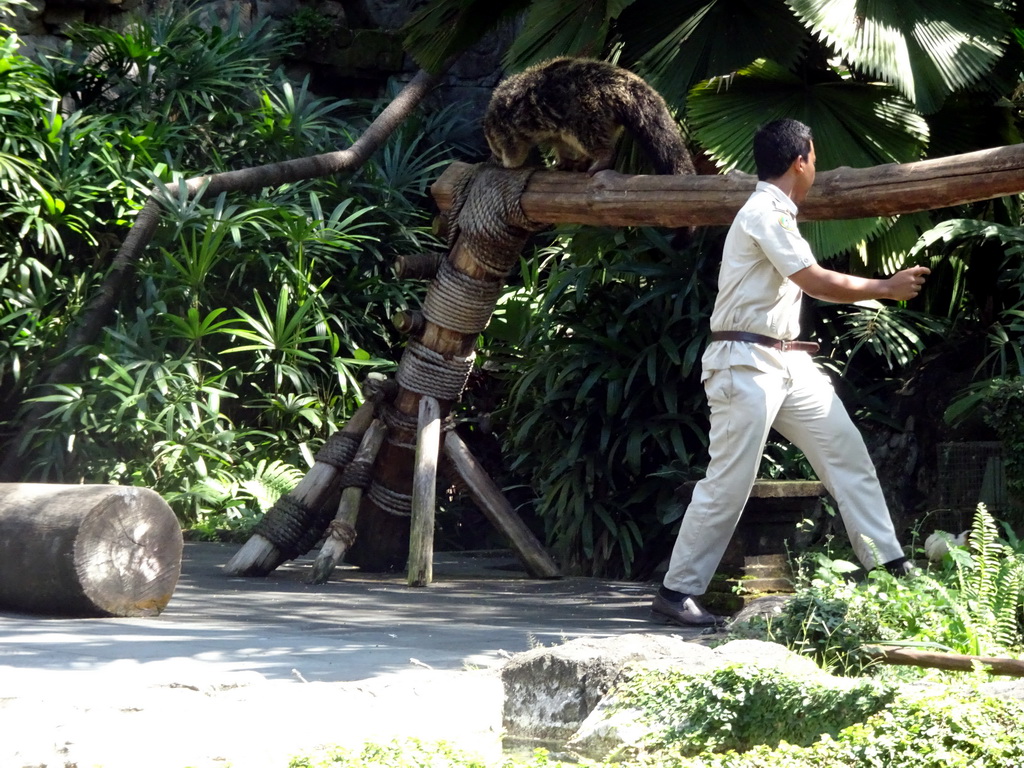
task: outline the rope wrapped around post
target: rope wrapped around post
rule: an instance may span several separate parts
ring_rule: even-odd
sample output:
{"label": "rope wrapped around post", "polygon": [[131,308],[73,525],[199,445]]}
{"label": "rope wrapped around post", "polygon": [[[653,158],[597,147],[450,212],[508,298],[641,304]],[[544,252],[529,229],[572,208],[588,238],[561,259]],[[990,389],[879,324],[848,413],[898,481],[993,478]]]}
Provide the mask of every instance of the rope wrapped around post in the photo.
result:
{"label": "rope wrapped around post", "polygon": [[438,401],[443,430],[450,433],[450,408],[461,396],[474,363],[476,342],[480,332],[487,326],[498,300],[529,236],[543,227],[532,222],[523,213],[518,201],[534,170],[507,170],[490,164],[480,164],[457,183],[453,203],[448,212],[446,230],[451,253],[440,262],[423,303],[424,326],[418,337],[408,340],[396,376],[399,387],[392,405],[381,413],[389,428],[374,480],[367,491],[358,520],[359,538],[350,555],[351,562],[383,569],[398,568],[407,564],[410,519],[413,502],[414,451],[419,439],[417,423],[421,400],[426,396]]}

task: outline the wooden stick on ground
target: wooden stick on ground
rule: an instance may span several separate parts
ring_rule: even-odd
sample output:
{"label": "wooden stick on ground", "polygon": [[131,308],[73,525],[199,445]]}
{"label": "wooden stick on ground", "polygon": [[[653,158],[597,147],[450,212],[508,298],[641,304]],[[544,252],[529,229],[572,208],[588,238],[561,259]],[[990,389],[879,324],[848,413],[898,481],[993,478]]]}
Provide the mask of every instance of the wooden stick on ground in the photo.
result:
{"label": "wooden stick on ground", "polygon": [[1024,660],[1008,658],[975,656],[936,652],[900,647],[865,646],[864,650],[870,658],[887,664],[933,668],[955,671],[972,671],[977,663],[991,673],[1011,676],[1024,677]]}
{"label": "wooden stick on ground", "polygon": [[558,567],[527,526],[517,514],[494,482],[479,464],[466,445],[455,432],[448,432],[444,444],[445,453],[452,466],[466,485],[472,499],[492,525],[507,538],[529,574],[536,578],[561,578]]}
{"label": "wooden stick on ground", "polygon": [[[341,498],[335,518],[328,527],[329,534],[313,564],[311,577],[308,583],[321,584],[326,582],[337,565],[343,558],[356,538],[355,527],[363,492],[362,485],[350,485],[342,490]],[[374,420],[365,433],[351,465],[372,468],[384,439],[387,427],[379,420]]]}
{"label": "wooden stick on ground", "polygon": [[[277,546],[257,532],[239,549],[226,565],[225,570],[229,575],[266,575],[282,563],[282,556]],[[340,472],[336,467],[322,462],[316,462],[289,495],[298,502],[310,508],[321,508],[338,493],[337,482],[340,478]],[[367,400],[353,415],[340,432],[357,436],[362,436],[373,420],[375,404]]]}
{"label": "wooden stick on ground", "polygon": [[407,573],[408,586],[427,586],[432,580],[433,540],[434,530],[437,466],[440,444],[440,405],[434,397],[423,395],[419,404],[418,430],[413,481],[409,555]]}

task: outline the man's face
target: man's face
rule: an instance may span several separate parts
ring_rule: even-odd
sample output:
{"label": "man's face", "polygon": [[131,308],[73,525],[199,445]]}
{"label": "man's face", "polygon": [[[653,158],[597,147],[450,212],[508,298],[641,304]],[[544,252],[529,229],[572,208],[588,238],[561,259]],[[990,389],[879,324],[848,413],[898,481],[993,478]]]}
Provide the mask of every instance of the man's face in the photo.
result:
{"label": "man's face", "polygon": [[799,204],[803,201],[814,182],[816,171],[815,167],[816,155],[813,142],[811,142],[810,150],[807,158],[798,157],[794,162],[794,169],[797,173],[793,190],[792,199]]}

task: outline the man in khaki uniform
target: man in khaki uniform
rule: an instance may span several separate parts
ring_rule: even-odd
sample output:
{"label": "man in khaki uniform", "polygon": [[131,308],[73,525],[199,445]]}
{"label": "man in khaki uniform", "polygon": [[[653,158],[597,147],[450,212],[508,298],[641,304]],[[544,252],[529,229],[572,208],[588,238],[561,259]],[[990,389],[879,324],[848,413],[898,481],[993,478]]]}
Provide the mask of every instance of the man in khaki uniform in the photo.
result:
{"label": "man in khaki uniform", "polygon": [[881,564],[897,573],[911,568],[899,543],[867,448],[824,372],[811,360],[817,344],[797,341],[802,294],[841,304],[866,299],[907,300],[917,295],[929,270],[923,266],[906,269],[887,279],[866,279],[825,269],[818,264],[796,226],[797,207],[805,198],[815,178],[815,153],[810,128],[794,120],[778,120],[761,127],[754,137],[754,153],[759,179],[756,189],[736,217],[725,240],[718,295],[711,318],[711,339],[702,359],[702,377],[711,410],[709,460],[706,477],[697,483],[682,522],[663,584],[651,607],[652,621],[699,626],[722,623],[694,598],[704,594],[728,544],[753,485],[771,427],[803,451],[823,484],[835,499],[858,558],[869,569]]}

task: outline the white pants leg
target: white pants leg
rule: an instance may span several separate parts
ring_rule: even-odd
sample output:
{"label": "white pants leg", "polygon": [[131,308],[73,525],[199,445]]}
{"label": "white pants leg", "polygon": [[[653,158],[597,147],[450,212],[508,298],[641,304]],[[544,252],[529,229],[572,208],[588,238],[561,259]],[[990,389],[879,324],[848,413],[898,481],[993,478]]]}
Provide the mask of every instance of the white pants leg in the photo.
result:
{"label": "white pants leg", "polygon": [[826,375],[808,356],[797,353],[787,355],[792,376],[789,392],[773,426],[805,454],[820,479],[835,500],[855,553],[867,569],[901,557],[905,554],[896,536],[889,511],[873,464],[861,434],[853,423]]}
{"label": "white pants leg", "polygon": [[876,564],[875,549],[882,563],[903,556],[875,472],[862,438],[825,375],[805,352],[785,353],[785,367],[770,372],[747,366],[714,371],[704,384],[711,411],[709,462],[706,478],[697,483],[681,525],[663,583],[667,588],[693,595],[704,594],[723,555],[745,505],[758,470],[769,430],[772,426],[804,452],[820,479],[836,500],[858,557],[867,568]]}
{"label": "white pants leg", "polygon": [[727,547],[756,477],[771,424],[784,399],[783,371],[767,372],[750,367],[734,367],[713,372],[704,384],[710,407],[709,462],[706,477],[696,484],[691,501],[683,518],[663,584],[670,589],[693,595],[704,594]]}

